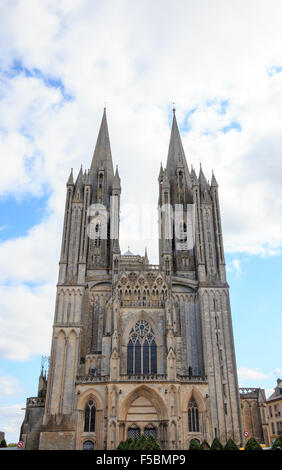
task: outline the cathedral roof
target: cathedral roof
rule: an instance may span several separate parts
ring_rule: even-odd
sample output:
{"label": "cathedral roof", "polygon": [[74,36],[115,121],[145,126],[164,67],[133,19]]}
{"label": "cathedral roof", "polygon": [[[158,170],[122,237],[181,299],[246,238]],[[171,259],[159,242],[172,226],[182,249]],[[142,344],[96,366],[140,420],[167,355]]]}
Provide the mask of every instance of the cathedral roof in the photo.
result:
{"label": "cathedral roof", "polygon": [[128,251],[123,255],[121,256],[137,256],[135,255],[128,249]]}

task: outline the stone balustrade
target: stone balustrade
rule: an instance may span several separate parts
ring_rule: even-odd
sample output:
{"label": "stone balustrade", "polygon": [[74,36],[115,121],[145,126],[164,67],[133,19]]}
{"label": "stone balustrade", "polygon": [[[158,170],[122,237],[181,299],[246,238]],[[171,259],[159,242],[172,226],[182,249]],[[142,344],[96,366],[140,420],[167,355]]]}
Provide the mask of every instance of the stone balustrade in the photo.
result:
{"label": "stone balustrade", "polygon": [[[114,380],[114,382],[161,382],[168,381],[167,374],[137,374],[131,375],[125,374],[121,374],[117,380]],[[95,375],[97,376],[89,375],[83,376],[77,376],[76,383],[92,383],[111,382],[109,375],[105,376]],[[207,376],[195,376],[181,375],[177,374],[176,381],[187,383],[207,383]]]}

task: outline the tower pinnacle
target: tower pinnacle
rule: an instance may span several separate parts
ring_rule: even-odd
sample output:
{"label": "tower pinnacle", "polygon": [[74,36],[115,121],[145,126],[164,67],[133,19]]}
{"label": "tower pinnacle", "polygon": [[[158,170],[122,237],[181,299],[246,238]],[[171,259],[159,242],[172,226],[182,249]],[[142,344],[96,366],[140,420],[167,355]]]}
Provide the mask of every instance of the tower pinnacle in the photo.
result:
{"label": "tower pinnacle", "polygon": [[114,175],[112,158],[111,151],[109,135],[107,120],[106,113],[106,109],[104,106],[104,110],[99,132],[94,152],[90,169],[90,174],[94,173],[98,170],[102,163],[107,173],[108,182],[112,182]]}

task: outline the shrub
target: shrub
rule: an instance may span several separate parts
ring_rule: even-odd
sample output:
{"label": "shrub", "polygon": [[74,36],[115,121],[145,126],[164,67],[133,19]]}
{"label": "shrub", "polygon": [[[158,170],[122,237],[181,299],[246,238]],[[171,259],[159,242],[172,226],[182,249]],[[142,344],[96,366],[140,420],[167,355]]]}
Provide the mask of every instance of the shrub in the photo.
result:
{"label": "shrub", "polygon": [[210,450],[210,446],[206,440],[205,440],[201,443],[200,448],[202,450]]}
{"label": "shrub", "polygon": [[232,439],[229,439],[226,444],[224,448],[224,450],[239,450],[238,446],[235,443]]}
{"label": "shrub", "polygon": [[262,450],[261,446],[255,438],[251,437],[247,442],[244,450]]}
{"label": "shrub", "polygon": [[119,450],[161,450],[161,446],[160,445],[151,435],[147,438],[143,435],[138,438],[133,439],[129,438],[125,441],[120,442],[117,448]]}
{"label": "shrub", "polygon": [[274,442],[272,446],[272,450],[282,450],[282,436],[279,436]]}
{"label": "shrub", "polygon": [[199,442],[195,439],[191,439],[189,447],[189,450],[200,450],[200,446]]}
{"label": "shrub", "polygon": [[3,439],[0,444],[1,449],[2,448],[6,448],[7,446],[6,440],[4,439]]}
{"label": "shrub", "polygon": [[214,438],[214,439],[211,446],[210,450],[223,450],[223,447],[221,443],[218,438]]}

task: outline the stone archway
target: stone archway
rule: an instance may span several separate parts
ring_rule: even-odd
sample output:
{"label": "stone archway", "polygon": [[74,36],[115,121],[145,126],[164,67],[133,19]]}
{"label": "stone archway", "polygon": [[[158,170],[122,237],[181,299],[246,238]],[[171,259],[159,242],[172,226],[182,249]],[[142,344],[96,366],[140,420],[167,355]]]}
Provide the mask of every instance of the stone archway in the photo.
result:
{"label": "stone archway", "polygon": [[122,404],[120,412],[120,431],[119,440],[121,441],[125,440],[129,437],[136,436],[150,432],[155,435],[163,448],[167,448],[167,408],[162,398],[153,388],[146,386],[140,386],[135,389],[127,396]]}

